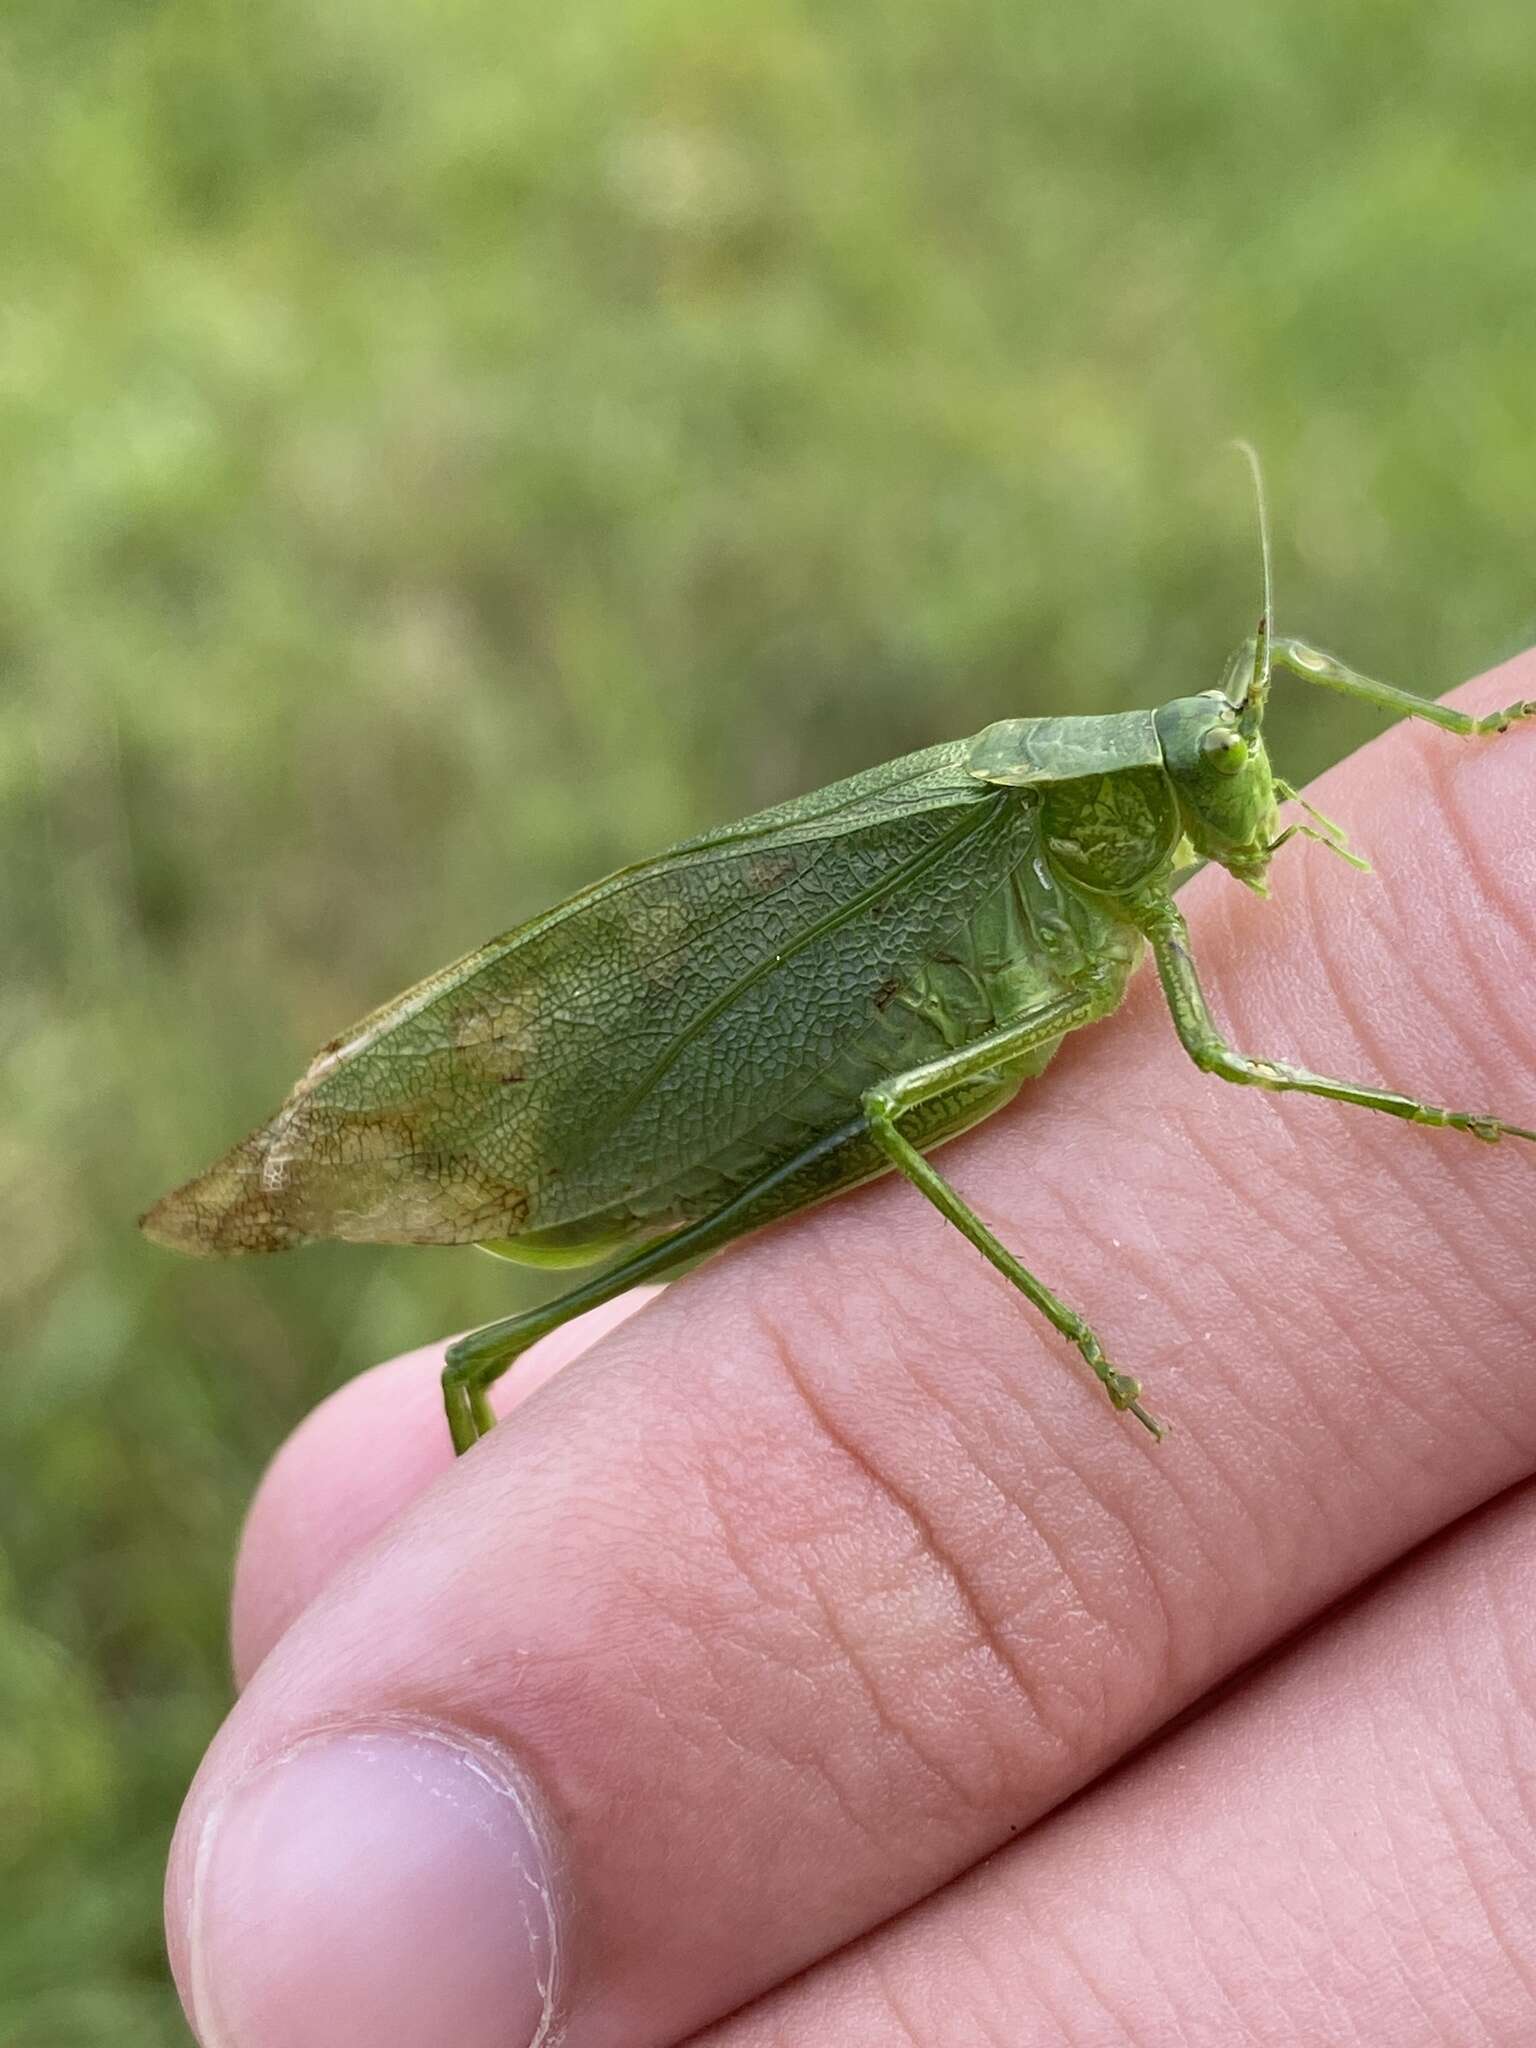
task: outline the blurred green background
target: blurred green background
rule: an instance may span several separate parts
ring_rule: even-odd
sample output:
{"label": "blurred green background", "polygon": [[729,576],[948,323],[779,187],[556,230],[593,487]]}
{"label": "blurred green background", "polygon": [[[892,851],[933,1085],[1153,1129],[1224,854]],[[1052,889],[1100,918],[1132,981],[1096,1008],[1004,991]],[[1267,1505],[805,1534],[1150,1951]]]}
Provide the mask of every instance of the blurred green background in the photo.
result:
{"label": "blurred green background", "polygon": [[[1005,713],[1120,707],[1210,685],[1259,603],[1248,486],[1224,439],[1242,431],[1263,449],[1276,519],[1279,618],[1384,675],[1435,692],[1536,637],[1530,518],[1536,463],[1536,55],[1527,0],[1455,6],[1298,0],[1276,11],[1202,0],[1027,8],[975,0],[574,0],[559,10],[491,0],[8,0],[0,31],[0,2042],[11,2048],[183,2041],[160,1958],[159,1866],[183,1786],[227,1701],[224,1600],[242,1504],[283,1433],[343,1375],[514,1303],[517,1274],[470,1253],[325,1248],[275,1262],[182,1264],[136,1237],[135,1213],[273,1107],[313,1046],[408,981],[606,868],[708,824]],[[1335,701],[1281,688],[1272,743],[1288,773],[1308,775],[1374,729]]]}

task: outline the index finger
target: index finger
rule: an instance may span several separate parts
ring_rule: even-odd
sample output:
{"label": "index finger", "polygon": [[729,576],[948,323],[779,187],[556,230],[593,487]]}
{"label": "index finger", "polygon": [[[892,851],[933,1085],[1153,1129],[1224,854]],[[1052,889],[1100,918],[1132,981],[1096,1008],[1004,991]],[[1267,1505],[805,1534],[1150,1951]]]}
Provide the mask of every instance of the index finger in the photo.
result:
{"label": "index finger", "polygon": [[[356,1833],[339,1764],[308,1911],[285,1917],[250,1871],[253,1814],[267,1853],[323,1799],[314,1745],[375,1731],[371,1784],[410,1780],[416,1737],[455,1746],[543,1818],[517,1842],[552,1906],[568,2042],[663,2042],[700,2025],[919,1897],[997,1847],[1246,1658],[1400,1551],[1532,1469],[1536,1424],[1521,1385],[1533,1331],[1527,1276],[1533,1159],[1343,1108],[1226,1090],[1188,1065],[1146,980],[1119,1019],[1074,1043],[1015,1106],[943,1156],[961,1191],[1062,1295],[1085,1306],[1180,1426],[1160,1451],[1119,1429],[1014,1297],[908,1188],[886,1183],[751,1243],[651,1306],[438,1481],[324,1592],[267,1657],[211,1753],[184,1815],[171,1901],[182,1980],[283,2048],[323,2011],[401,2015],[388,1973],[408,1955],[414,1992],[432,1963],[409,1870],[445,1796],[387,1806],[414,1847]],[[1478,747],[1398,729],[1328,779],[1321,798],[1379,859],[1375,886],[1310,847],[1275,877],[1285,917],[1204,876],[1187,896],[1203,967],[1241,1047],[1511,1115],[1533,1107],[1532,1021],[1513,993],[1532,978],[1533,773],[1521,734]],[[490,1883],[457,1903],[456,1935],[505,1943],[507,1902]],[[1530,688],[1530,658],[1467,693],[1484,709]],[[456,2005],[461,2041],[505,2039],[505,1998],[477,2035]]]}

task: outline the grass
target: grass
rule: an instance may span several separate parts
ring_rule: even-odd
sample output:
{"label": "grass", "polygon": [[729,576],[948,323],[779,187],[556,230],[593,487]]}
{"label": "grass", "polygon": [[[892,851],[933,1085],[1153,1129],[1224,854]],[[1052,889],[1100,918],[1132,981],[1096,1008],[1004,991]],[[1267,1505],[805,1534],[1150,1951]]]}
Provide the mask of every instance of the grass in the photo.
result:
{"label": "grass", "polygon": [[[287,0],[11,0],[0,35],[0,873],[0,2040],[30,2048],[184,2040],[160,1956],[157,1873],[182,1788],[227,1702],[224,1600],[242,1504],[281,1435],[344,1374],[511,1304],[517,1278],[472,1254],[323,1249],[286,1261],[184,1266],[136,1238],[135,1212],[271,1108],[312,1047],[400,985],[610,866],[704,825],[1005,713],[1119,707],[1209,685],[1258,603],[1251,510],[1230,434],[1261,445],[1276,517],[1279,620],[1412,687],[1437,691],[1536,636],[1531,531],[1536,59],[1522,2],[1239,10],[1207,0],[1077,7],[600,0],[552,11],[481,0],[362,0],[320,12]],[[1298,780],[1374,729],[1348,706],[1281,688],[1273,744]]]}

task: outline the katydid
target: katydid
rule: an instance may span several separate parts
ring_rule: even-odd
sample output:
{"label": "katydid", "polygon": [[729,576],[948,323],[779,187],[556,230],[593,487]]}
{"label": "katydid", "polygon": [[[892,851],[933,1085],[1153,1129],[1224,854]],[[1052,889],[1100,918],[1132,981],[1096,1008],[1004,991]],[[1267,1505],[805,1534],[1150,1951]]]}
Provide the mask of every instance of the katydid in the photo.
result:
{"label": "katydid", "polygon": [[1137,1379],[1112,1364],[1088,1324],[1006,1248],[925,1155],[1000,1108],[1045,1067],[1066,1035],[1113,1012],[1149,947],[1183,1048],[1204,1071],[1236,1083],[1317,1095],[1492,1140],[1536,1131],[1235,1051],[1209,1015],[1172,885],[1191,860],[1215,862],[1262,895],[1271,856],[1298,831],[1351,858],[1339,832],[1316,812],[1282,828],[1276,806],[1296,793],[1272,774],[1261,733],[1273,668],[1462,736],[1494,734],[1536,714],[1532,701],[1478,719],[1363,675],[1314,646],[1273,634],[1267,526],[1260,489],[1265,609],[1217,688],[1121,715],[1007,718],[971,739],[936,745],[694,839],[616,873],[433,975],[321,1049],[276,1116],[142,1219],[153,1239],[198,1254],[274,1251],[316,1239],[481,1246],[506,1258],[554,1268],[606,1263],[548,1303],[481,1328],[449,1346],[442,1383],[453,1444],[462,1453],[493,1425],[488,1388],[535,1339],[639,1284],[664,1279],[746,1233],[896,1169],[1079,1351],[1115,1407],[1162,1436]]}

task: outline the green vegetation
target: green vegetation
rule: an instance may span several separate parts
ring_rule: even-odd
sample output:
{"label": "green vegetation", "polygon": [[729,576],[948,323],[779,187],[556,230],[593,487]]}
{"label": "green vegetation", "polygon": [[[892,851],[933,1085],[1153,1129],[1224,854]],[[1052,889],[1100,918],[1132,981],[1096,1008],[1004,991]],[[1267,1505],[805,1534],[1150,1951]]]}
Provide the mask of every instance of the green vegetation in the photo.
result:
{"label": "green vegetation", "polygon": [[[1117,708],[1212,684],[1258,604],[1251,504],[1226,437],[1245,432],[1265,453],[1276,523],[1279,618],[1381,675],[1435,692],[1534,635],[1536,59],[1525,1],[1238,9],[1210,0],[1039,9],[971,1],[596,1],[550,10],[486,1],[9,0],[0,29],[0,1234],[0,2040],[17,2048],[136,2047],[185,2039],[160,1963],[157,1871],[182,1788],[225,1703],[224,1595],[239,1515],[265,1457],[320,1394],[373,1359],[503,1311],[524,1282],[476,1254],[327,1248],[273,1263],[181,1264],[136,1237],[135,1212],[271,1108],[312,1047],[412,978],[608,867],[713,821],[1008,713]],[[1275,757],[1300,779],[1374,729],[1376,720],[1280,683],[1270,728]]]}

